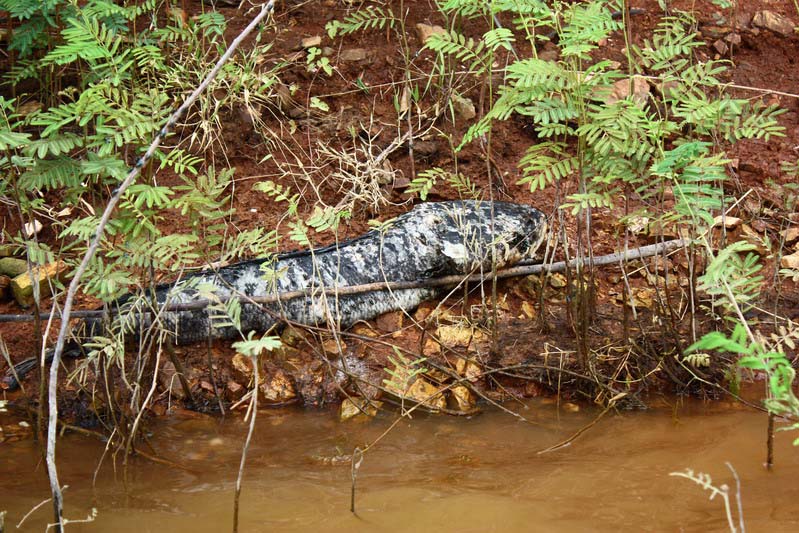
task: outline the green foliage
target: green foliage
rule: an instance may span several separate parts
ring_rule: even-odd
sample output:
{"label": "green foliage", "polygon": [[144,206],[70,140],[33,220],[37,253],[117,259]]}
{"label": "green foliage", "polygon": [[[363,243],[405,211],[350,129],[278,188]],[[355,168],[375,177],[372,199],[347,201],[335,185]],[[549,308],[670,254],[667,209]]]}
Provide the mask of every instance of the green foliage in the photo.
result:
{"label": "green foliage", "polygon": [[281,347],[281,342],[279,337],[269,336],[265,336],[258,339],[254,338],[254,332],[249,332],[246,340],[233,343],[232,347],[239,353],[252,357],[256,357],[264,351],[272,351]]}
{"label": "green foliage", "polygon": [[421,200],[426,201],[429,193],[438,181],[444,181],[457,192],[460,197],[468,199],[478,199],[482,196],[476,185],[467,177],[461,174],[455,174],[436,167],[419,172],[414,180],[412,180],[406,191],[407,194],[417,194]]}
{"label": "green foliage", "polygon": [[[768,349],[760,343],[751,340],[746,328],[742,323],[737,323],[729,336],[719,332],[711,332],[705,335],[698,341],[687,348],[686,352],[715,350],[721,352],[727,352],[739,355],[738,365],[743,368],[764,372],[768,379],[769,389],[765,404],[770,413],[780,416],[799,417],[799,400],[794,393],[793,384],[796,374],[790,361],[783,352]],[[799,423],[783,429],[799,430]],[[794,444],[799,446],[799,439],[795,439]]]}
{"label": "green foliage", "polygon": [[398,21],[390,8],[384,9],[378,6],[369,6],[361,10],[356,11],[344,18],[343,21],[334,20],[327,23],[326,28],[329,37],[333,39],[338,36],[345,36],[360,31],[376,29],[382,30],[386,27],[393,28]]}
{"label": "green foliage", "polygon": [[760,288],[763,278],[757,274],[761,268],[758,256],[750,251],[755,247],[743,241],[737,241],[722,249],[710,262],[705,271],[699,279],[699,289],[716,298],[716,304],[722,306],[730,313],[739,309],[745,312],[749,310],[759,297]]}
{"label": "green foliage", "polygon": [[408,389],[418,376],[425,374],[428,370],[424,365],[426,358],[422,357],[412,359],[403,355],[397,347],[393,347],[394,351],[394,356],[388,356],[389,362],[393,365],[393,369],[388,367],[384,368],[390,377],[382,381],[388,389],[399,391],[407,391]]}

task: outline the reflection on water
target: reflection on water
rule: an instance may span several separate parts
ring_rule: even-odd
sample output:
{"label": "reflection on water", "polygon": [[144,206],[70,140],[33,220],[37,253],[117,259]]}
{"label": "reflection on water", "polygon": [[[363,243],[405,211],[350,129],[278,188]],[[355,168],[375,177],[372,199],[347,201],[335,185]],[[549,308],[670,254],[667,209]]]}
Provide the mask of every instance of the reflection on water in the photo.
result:
{"label": "reflection on water", "polygon": [[[241,531],[474,531],[722,531],[727,529],[722,504],[687,480],[667,476],[671,472],[691,468],[711,474],[716,483],[735,483],[724,462],[732,462],[741,477],[744,512],[749,531],[799,531],[799,484],[799,450],[791,446],[792,434],[777,434],[776,469],[770,473],[763,469],[766,416],[729,405],[691,403],[674,410],[668,408],[609,415],[570,447],[539,456],[536,452],[561,440],[592,420],[596,412],[558,413],[554,406],[532,401],[524,413],[533,424],[521,422],[496,410],[470,419],[420,415],[401,423],[365,458],[358,479],[357,517],[349,513],[350,467],[343,457],[376,438],[394,421],[388,414],[370,422],[338,422],[334,411],[261,410],[249,455],[241,502]],[[107,458],[92,489],[92,478],[103,447],[82,437],[65,437],[58,450],[61,482],[71,486],[65,493],[68,517],[83,518],[94,505],[99,512],[96,522],[72,527],[69,531],[162,532],[217,532],[231,529],[233,492],[246,427],[242,420],[191,419],[174,417],[153,427],[152,443],[161,455],[187,467],[183,470],[136,459],[126,472]],[[44,467],[32,441],[0,445],[0,510],[7,509],[7,532],[32,507],[49,496]],[[22,530],[42,531],[52,511],[47,504],[29,518]]]}

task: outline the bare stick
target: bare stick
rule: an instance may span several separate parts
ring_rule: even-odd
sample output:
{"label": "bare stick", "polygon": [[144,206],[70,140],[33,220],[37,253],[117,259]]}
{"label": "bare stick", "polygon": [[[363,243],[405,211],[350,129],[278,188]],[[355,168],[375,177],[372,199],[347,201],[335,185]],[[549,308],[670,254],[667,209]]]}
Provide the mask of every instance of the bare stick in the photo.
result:
{"label": "bare stick", "polygon": [[[498,271],[494,274],[477,274],[466,277],[459,274],[417,281],[380,282],[342,287],[309,289],[279,293],[261,296],[242,296],[220,297],[218,301],[225,302],[230,299],[240,299],[249,303],[264,304],[274,303],[311,296],[343,296],[383,290],[401,290],[455,285],[465,282],[478,282],[537,274],[544,272],[550,273],[561,272],[581,264],[579,259],[548,264],[522,265]],[[594,257],[593,265],[609,265],[631,260],[635,260],[670,252],[687,245],[689,241],[678,239],[612,254]],[[202,309],[213,303],[205,298],[191,302],[169,304],[163,311],[184,311]],[[0,323],[33,320],[33,315],[27,314],[0,315]],[[76,318],[103,317],[103,311],[76,311],[69,316]],[[63,319],[63,314],[41,314],[42,319]]]}
{"label": "bare stick", "polygon": [[259,356],[252,357],[254,382],[252,398],[250,406],[250,411],[251,417],[248,432],[243,449],[236,484],[234,504],[233,533],[238,533],[239,513],[239,504],[242,480],[244,472],[248,450],[254,430],[258,406],[258,391],[260,383],[259,372],[261,362]]}
{"label": "bare stick", "polygon": [[[190,108],[209,85],[243,40],[274,8],[274,0],[269,0],[254,19],[234,40],[203,81],[171,116],[149,147],[111,197],[99,221],[93,238],[68,288],[62,313],[62,319],[49,373],[48,405],[49,409],[46,462],[53,500],[55,524],[55,530],[60,533],[63,529],[63,498],[58,479],[56,464],[56,434],[58,413],[57,398],[57,381],[60,362],[69,328],[69,320],[74,298],[77,292],[81,279],[98,248],[105,229],[117,204],[125,192],[138,176],[141,170],[153,156],[162,141],[184,113]],[[41,357],[45,358],[44,346]]]}

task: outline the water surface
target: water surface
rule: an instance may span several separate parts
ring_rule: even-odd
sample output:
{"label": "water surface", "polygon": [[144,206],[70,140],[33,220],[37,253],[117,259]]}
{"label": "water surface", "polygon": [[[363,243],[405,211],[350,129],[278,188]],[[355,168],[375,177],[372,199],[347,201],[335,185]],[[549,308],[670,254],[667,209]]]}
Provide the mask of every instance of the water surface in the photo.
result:
{"label": "water surface", "polygon": [[[679,406],[608,415],[569,447],[539,456],[538,451],[566,438],[594,418],[598,412],[587,408],[570,414],[550,403],[536,401],[517,407],[531,422],[523,422],[496,410],[469,419],[422,415],[401,422],[365,457],[358,477],[357,516],[350,514],[350,465],[343,457],[378,437],[395,419],[390,413],[368,422],[339,422],[334,411],[293,409],[260,411],[247,465],[241,500],[241,531],[321,531],[340,532],[395,531],[523,532],[548,531],[724,531],[727,527],[722,502],[689,481],[668,474],[688,468],[709,473],[718,484],[735,482],[724,462],[732,463],[740,476],[747,531],[799,531],[799,450],[791,447],[792,434],[778,434],[774,472],[764,470],[766,416],[728,403],[705,404],[693,401]],[[71,526],[68,531],[161,532],[214,532],[231,530],[233,493],[246,426],[240,416],[225,419],[173,417],[163,418],[151,427],[153,447],[164,457],[186,466],[184,470],[136,458],[126,470],[107,456],[99,471],[94,489],[91,484],[103,449],[100,443],[76,435],[61,439],[58,454],[61,482],[70,486],[65,493],[67,517],[82,518],[95,506],[99,512],[94,523]],[[0,444],[0,510],[7,509],[6,530],[10,532],[25,513],[49,495],[45,471],[33,441]],[[25,521],[22,531],[42,531],[52,511],[48,503]]]}

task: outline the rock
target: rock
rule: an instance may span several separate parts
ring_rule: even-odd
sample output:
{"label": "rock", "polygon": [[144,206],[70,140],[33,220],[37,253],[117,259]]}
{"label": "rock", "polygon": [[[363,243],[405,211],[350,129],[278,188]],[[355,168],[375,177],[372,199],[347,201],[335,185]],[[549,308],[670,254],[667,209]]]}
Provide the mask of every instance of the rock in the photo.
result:
{"label": "rock", "polygon": [[27,262],[23,259],[8,257],[0,258],[0,275],[5,275],[13,278],[27,272]]}
{"label": "rock", "polygon": [[321,36],[317,35],[316,36],[306,37],[301,40],[301,48],[307,49],[312,47],[316,47],[320,46],[322,41]]}
{"label": "rock", "polygon": [[799,269],[799,252],[795,252],[794,254],[788,255],[782,257],[780,263],[781,268],[792,269]]}
{"label": "rock", "polygon": [[426,337],[425,342],[423,348],[423,356],[430,356],[435,355],[441,353],[441,345],[433,339],[429,337]]}
{"label": "rock", "polygon": [[742,40],[740,34],[736,33],[730,33],[723,39],[728,43],[736,46],[741,44]]}
{"label": "rock", "polygon": [[792,227],[794,228],[789,228],[780,233],[781,234],[786,244],[791,244],[799,240],[799,227]]}
{"label": "rock", "polygon": [[742,224],[742,220],[740,218],[729,216],[715,216],[712,227],[721,227],[722,225],[727,229],[731,229],[739,226]]}
{"label": "rock", "polygon": [[225,395],[228,401],[234,402],[242,398],[246,392],[246,388],[242,385],[237,382],[232,380],[228,380],[226,384],[225,391]]}
{"label": "rock", "polygon": [[558,49],[552,49],[550,50],[543,50],[537,53],[538,59],[543,61],[554,62],[558,60],[560,53]]}
{"label": "rock", "polygon": [[347,350],[347,346],[341,338],[337,343],[336,339],[328,339],[322,343],[322,348],[325,354],[329,356],[337,356]]}
{"label": "rock", "polygon": [[464,120],[470,120],[476,117],[476,111],[473,102],[469,99],[453,93],[451,97],[453,108],[457,116]]}
{"label": "rock", "polygon": [[253,363],[251,358],[240,353],[236,353],[231,360],[231,363],[236,374],[237,379],[241,381],[251,381],[253,374]]}
{"label": "rock", "polygon": [[266,401],[274,403],[283,403],[295,399],[297,395],[294,385],[290,377],[282,369],[278,369],[265,378],[263,383],[259,384],[259,390],[262,396]]}
{"label": "rock", "polygon": [[350,62],[356,62],[364,60],[367,58],[367,51],[364,49],[358,48],[356,49],[347,49],[342,51],[340,55],[340,60]]}
{"label": "rock", "polygon": [[407,399],[413,400],[421,404],[430,409],[435,410],[446,408],[446,399],[441,391],[434,385],[420,377],[417,377],[404,396]]}
{"label": "rock", "polygon": [[403,327],[404,314],[399,311],[394,311],[379,316],[376,321],[376,325],[379,330],[388,333],[395,332]]}
{"label": "rock", "polygon": [[668,81],[654,81],[652,82],[655,89],[660,96],[664,98],[674,98],[679,91],[681,85],[680,81],[674,80]]}
{"label": "rock", "polygon": [[0,275],[0,301],[4,301],[11,298],[11,289],[10,291],[11,277],[4,275]]}
{"label": "rock", "polygon": [[284,329],[280,337],[282,345],[288,347],[296,348],[308,345],[308,339],[303,329],[289,326]]}
{"label": "rock", "polygon": [[522,304],[521,309],[525,316],[530,319],[534,319],[536,316],[535,307],[527,301],[523,301]]}
{"label": "rock", "polygon": [[430,25],[422,23],[417,23],[416,26],[417,35],[419,39],[422,44],[426,44],[430,36],[436,34],[441,35],[445,35],[447,34],[446,30],[442,27],[437,25]]}
{"label": "rock", "polygon": [[[428,161],[435,157],[439,152],[439,144],[434,140],[427,141],[423,140],[414,140],[413,145],[414,158],[423,161]],[[399,188],[398,184],[395,183],[395,188]],[[411,184],[409,180],[407,184]]]}
{"label": "rock", "polygon": [[[34,267],[33,273],[38,279],[41,296],[49,295],[54,281],[60,281],[63,276],[68,269],[68,264],[61,262],[55,262],[39,267]],[[26,307],[32,305],[34,301],[33,294],[33,281],[27,271],[13,278],[11,282],[11,289],[14,297],[21,306]]]}
{"label": "rock", "polygon": [[375,338],[379,336],[379,333],[377,332],[369,326],[361,323],[359,323],[351,328],[351,332],[355,335],[364,337]]}
{"label": "rock", "polygon": [[613,83],[611,93],[603,98],[608,105],[632,96],[633,101],[642,105],[648,100],[650,89],[649,84],[645,78],[641,76],[632,76],[632,84],[630,79],[623,79]]}
{"label": "rock", "polygon": [[169,391],[170,396],[174,398],[181,399],[185,398],[185,393],[181,385],[178,373],[174,365],[171,361],[168,361],[163,364],[159,373],[159,380],[163,389]]}
{"label": "rock", "polygon": [[413,316],[414,320],[418,323],[422,323],[433,315],[436,310],[436,305],[431,302],[424,302],[418,307]]}
{"label": "rock", "polygon": [[727,53],[729,49],[728,45],[724,40],[720,39],[716,41],[715,41],[713,45],[713,47],[719,54],[723,56]]}
{"label": "rock", "polygon": [[369,418],[374,417],[382,406],[384,402],[376,401],[371,401],[365,398],[357,398],[351,397],[345,399],[341,404],[339,412],[339,417],[342,422],[356,417]]}
{"label": "rock", "polygon": [[25,102],[18,107],[17,112],[21,117],[24,117],[40,110],[43,108],[43,104],[41,102],[34,100]]}
{"label": "rock", "polygon": [[763,10],[755,14],[752,20],[752,24],[757,27],[770,30],[785,37],[791,36],[794,32],[794,24],[787,18],[781,15],[768,10]]}
{"label": "rock", "polygon": [[449,325],[438,326],[436,332],[436,336],[441,344],[449,347],[456,346],[466,347],[476,343],[484,341],[486,337],[482,331],[469,326]]}
{"label": "rock", "polygon": [[471,411],[475,408],[475,398],[471,391],[466,387],[461,384],[450,389],[451,397],[454,401],[458,410],[466,412]]}
{"label": "rock", "polygon": [[633,234],[639,235],[645,233],[648,229],[651,220],[649,217],[637,215],[631,215],[624,219],[628,230]]}
{"label": "rock", "polygon": [[483,372],[480,366],[473,361],[462,358],[458,358],[456,361],[456,371],[460,376],[464,377],[473,383],[482,377]]}

